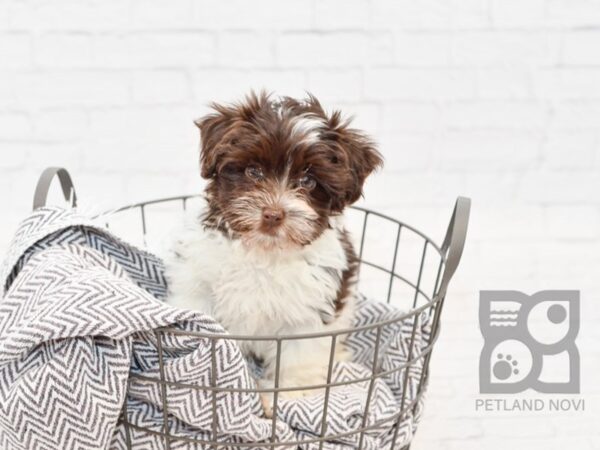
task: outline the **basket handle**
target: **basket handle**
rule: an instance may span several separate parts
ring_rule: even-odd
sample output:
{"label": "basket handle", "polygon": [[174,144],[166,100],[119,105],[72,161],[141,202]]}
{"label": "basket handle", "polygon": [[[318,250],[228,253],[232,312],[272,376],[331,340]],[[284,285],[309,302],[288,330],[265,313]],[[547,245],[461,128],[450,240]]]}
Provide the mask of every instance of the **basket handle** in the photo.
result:
{"label": "basket handle", "polygon": [[446,255],[446,261],[439,292],[440,297],[445,296],[448,285],[454,274],[460,262],[465,243],[470,213],[471,199],[464,197],[458,197],[450,220],[446,235],[441,248],[442,253]]}
{"label": "basket handle", "polygon": [[50,186],[55,176],[58,176],[65,201],[71,201],[73,207],[77,207],[77,198],[74,186],[70,174],[66,169],[59,167],[49,167],[43,171],[39,179],[35,190],[33,204],[33,209],[35,209],[46,206],[47,198]]}

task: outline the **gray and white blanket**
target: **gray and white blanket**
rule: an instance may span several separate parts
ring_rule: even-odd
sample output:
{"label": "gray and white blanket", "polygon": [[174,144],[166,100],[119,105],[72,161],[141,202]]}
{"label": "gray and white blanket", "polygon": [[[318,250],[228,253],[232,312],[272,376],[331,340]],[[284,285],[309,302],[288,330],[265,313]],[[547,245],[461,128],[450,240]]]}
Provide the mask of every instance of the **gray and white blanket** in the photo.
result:
{"label": "gray and white blanket", "polygon": [[[20,224],[0,271],[0,449],[65,449],[134,448],[209,448],[192,440],[210,441],[215,435],[225,449],[228,443],[256,443],[252,448],[261,448],[260,442],[272,441],[272,421],[264,416],[258,393],[243,391],[256,387],[251,369],[233,340],[227,339],[225,330],[213,319],[201,313],[177,309],[165,304],[166,286],[161,259],[122,241],[72,210],[41,207]],[[374,382],[366,418],[364,414],[369,388],[369,380],[332,390],[326,419],[327,433],[344,435],[323,445],[325,449],[357,448],[361,433],[352,432],[366,425],[362,448],[375,450],[390,444],[402,394],[404,370],[389,373]],[[324,401],[323,394],[292,401],[279,400],[275,439],[279,442],[301,441],[299,449],[318,449]],[[368,377],[372,371],[375,330],[352,333],[347,340],[355,360],[334,366],[334,382]],[[413,321],[407,320],[383,328],[377,366],[382,373],[406,362]],[[360,300],[355,325],[360,326],[396,317],[401,313],[386,304]],[[215,341],[216,373],[213,379],[210,339],[182,334],[165,334],[158,343],[155,329],[167,326],[185,331],[220,334],[225,337]],[[414,413],[402,418],[397,435],[397,449],[411,441],[423,405],[417,402]],[[417,318],[415,344],[417,351],[429,342],[429,319],[423,314]],[[421,373],[420,364],[410,369],[405,403],[413,401]],[[183,385],[159,384],[158,351],[164,354],[164,378]],[[243,392],[218,392],[214,399],[211,391],[193,387],[212,385],[238,389]],[[168,412],[166,428],[162,409],[166,402]],[[169,438],[156,434],[168,431]]]}

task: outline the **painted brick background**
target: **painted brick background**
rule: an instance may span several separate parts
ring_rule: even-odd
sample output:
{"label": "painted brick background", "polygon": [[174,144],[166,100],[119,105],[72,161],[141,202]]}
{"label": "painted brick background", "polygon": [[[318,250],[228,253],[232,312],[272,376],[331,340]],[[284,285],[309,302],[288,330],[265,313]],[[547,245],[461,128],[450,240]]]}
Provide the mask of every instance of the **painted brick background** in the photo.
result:
{"label": "painted brick background", "polygon": [[[434,355],[427,413],[413,448],[417,450],[524,449],[600,449],[599,322],[600,262],[600,2],[596,0],[291,0],[287,1],[147,0],[0,0],[0,251],[4,250],[18,221],[29,211],[35,180],[44,166],[63,165],[73,173],[82,207],[97,211],[128,202],[201,190],[196,162],[198,134],[191,121],[206,112],[209,100],[232,101],[253,87],[295,96],[311,90],[326,106],[342,108],[376,138],[386,159],[386,168],[368,183],[364,204],[405,220],[441,240],[456,195],[468,195],[474,200],[471,227],[464,259],[448,297],[442,334]],[[581,289],[583,321],[578,341],[582,363],[582,395],[587,405],[584,413],[476,413],[478,358],[482,340],[476,320],[479,289],[518,289],[529,293],[552,288]]]}

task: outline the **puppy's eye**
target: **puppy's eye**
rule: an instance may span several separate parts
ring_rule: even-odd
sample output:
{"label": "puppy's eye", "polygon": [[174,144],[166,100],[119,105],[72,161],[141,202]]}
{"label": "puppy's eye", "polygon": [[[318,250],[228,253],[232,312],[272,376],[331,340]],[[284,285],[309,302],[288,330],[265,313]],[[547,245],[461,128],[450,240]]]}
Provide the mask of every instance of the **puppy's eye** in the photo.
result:
{"label": "puppy's eye", "polygon": [[248,177],[254,180],[260,180],[264,178],[264,174],[262,168],[255,166],[250,166],[246,168],[245,173]]}
{"label": "puppy's eye", "polygon": [[298,180],[298,185],[303,188],[310,191],[316,187],[316,180],[310,175],[304,175],[303,177]]}

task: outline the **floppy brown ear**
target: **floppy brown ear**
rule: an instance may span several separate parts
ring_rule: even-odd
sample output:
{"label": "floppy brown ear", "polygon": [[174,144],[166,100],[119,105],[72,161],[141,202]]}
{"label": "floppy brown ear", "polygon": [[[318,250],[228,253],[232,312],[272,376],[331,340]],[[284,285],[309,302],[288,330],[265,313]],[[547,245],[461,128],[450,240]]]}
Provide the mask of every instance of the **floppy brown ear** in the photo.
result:
{"label": "floppy brown ear", "polygon": [[245,97],[243,102],[227,105],[223,105],[215,103],[211,105],[215,112],[197,120],[194,122],[200,130],[201,136],[201,150],[200,154],[201,176],[205,178],[213,178],[216,174],[220,157],[227,151],[226,139],[229,133],[234,131],[235,127],[241,122],[251,120],[260,109],[268,105],[269,95],[263,91],[259,94],[252,92]]}
{"label": "floppy brown ear", "polygon": [[345,149],[347,153],[354,180],[353,184],[348,187],[346,198],[347,205],[355,202],[362,196],[364,183],[367,177],[375,170],[379,168],[383,165],[383,159],[375,145],[366,135],[354,130],[346,130],[341,133],[340,143]]}
{"label": "floppy brown ear", "polygon": [[335,142],[335,148],[344,153],[342,159],[346,161],[347,168],[351,172],[347,182],[344,201],[346,205],[352,204],[360,198],[363,192],[363,186],[366,179],[373,171],[379,168],[383,165],[383,158],[377,149],[375,143],[365,134],[349,127],[350,120],[343,120],[339,111],[334,111],[331,116],[327,118],[328,125],[331,131],[329,135]]}
{"label": "floppy brown ear", "polygon": [[216,112],[203,117],[194,121],[195,125],[200,129],[201,141],[200,158],[201,176],[207,179],[215,177],[219,157],[222,152],[222,143],[223,139],[231,128],[233,124],[233,116],[227,113],[226,109],[214,104],[213,106]]}

